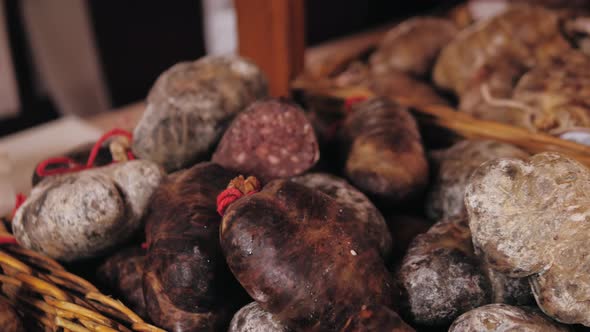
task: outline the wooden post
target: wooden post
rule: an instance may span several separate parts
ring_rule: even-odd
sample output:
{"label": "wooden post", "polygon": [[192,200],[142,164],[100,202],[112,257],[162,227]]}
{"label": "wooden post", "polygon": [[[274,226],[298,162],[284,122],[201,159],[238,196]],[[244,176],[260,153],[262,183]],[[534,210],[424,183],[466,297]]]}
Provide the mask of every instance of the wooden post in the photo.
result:
{"label": "wooden post", "polygon": [[269,80],[271,96],[290,96],[290,82],[303,71],[305,43],[304,0],[234,0],[237,14],[238,40],[238,49],[240,54],[254,61],[266,74]]}

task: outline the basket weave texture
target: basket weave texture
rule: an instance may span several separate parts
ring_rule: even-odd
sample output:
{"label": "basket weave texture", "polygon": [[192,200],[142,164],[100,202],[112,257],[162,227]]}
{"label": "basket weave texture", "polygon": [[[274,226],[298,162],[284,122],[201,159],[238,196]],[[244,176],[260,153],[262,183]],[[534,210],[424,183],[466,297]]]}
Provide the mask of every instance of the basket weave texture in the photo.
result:
{"label": "basket weave texture", "polygon": [[[103,294],[91,283],[67,271],[57,262],[39,253],[24,248],[14,244],[3,244],[0,248],[0,299],[9,302],[21,316],[27,331],[73,331],[77,332],[100,331],[110,332],[115,331],[165,331],[147,323],[135,313],[121,302]],[[0,224],[0,237],[5,238],[14,237]]]}

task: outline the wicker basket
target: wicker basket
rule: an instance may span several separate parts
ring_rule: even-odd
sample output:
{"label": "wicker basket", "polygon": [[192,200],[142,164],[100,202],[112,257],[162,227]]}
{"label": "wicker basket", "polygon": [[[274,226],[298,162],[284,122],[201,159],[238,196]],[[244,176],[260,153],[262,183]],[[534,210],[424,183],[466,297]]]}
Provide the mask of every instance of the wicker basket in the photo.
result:
{"label": "wicker basket", "polygon": [[[0,275],[1,291],[0,297],[10,303],[19,312],[28,331],[74,331],[79,332],[98,331],[165,331],[147,323],[121,302],[103,294],[93,285],[87,281],[66,271],[59,263],[41,254],[23,248],[14,244],[2,244],[0,248],[0,265],[2,269]],[[7,239],[13,238],[3,225],[0,225],[0,237]]]}

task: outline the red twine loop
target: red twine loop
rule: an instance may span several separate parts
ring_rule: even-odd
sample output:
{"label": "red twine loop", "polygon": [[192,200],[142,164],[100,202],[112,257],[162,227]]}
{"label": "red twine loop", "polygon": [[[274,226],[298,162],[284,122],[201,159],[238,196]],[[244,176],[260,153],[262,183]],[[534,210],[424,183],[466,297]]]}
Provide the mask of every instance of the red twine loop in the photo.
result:
{"label": "red twine loop", "polygon": [[218,214],[222,216],[224,215],[227,208],[234,202],[240,198],[246,193],[246,195],[250,195],[255,193],[259,191],[261,186],[259,181],[255,177],[251,176],[246,179],[241,175],[231,180],[227,188],[218,195],[216,200],[217,210]]}
{"label": "red twine loop", "polygon": [[217,196],[217,211],[219,215],[223,216],[227,207],[235,201],[240,198],[244,195],[239,189],[235,188],[227,188]]}
{"label": "red twine loop", "polygon": [[[36,169],[36,172],[39,177],[42,177],[60,174],[70,173],[92,168],[103,143],[110,138],[116,136],[122,136],[128,138],[131,142],[132,138],[131,133],[122,129],[115,128],[101,136],[97,142],[96,142],[91,150],[89,157],[85,165],[79,164],[71,158],[67,157],[56,157],[45,160],[38,165]],[[63,165],[66,167],[47,170],[47,167],[53,165]],[[135,159],[130,150],[126,153],[130,161]]]}

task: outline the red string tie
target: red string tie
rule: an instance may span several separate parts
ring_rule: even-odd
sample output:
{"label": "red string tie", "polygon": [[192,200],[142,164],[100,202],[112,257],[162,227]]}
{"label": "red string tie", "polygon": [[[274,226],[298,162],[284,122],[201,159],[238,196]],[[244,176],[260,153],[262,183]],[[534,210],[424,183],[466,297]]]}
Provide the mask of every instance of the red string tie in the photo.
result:
{"label": "red string tie", "polygon": [[[111,137],[120,136],[128,138],[130,142],[132,139],[132,134],[126,130],[115,128],[101,136],[92,148],[86,164],[80,164],[71,158],[67,157],[58,157],[50,158],[41,162],[36,168],[36,172],[38,176],[42,177],[75,172],[95,167],[93,166],[101,147],[103,143]],[[64,167],[48,170],[47,167],[54,165],[64,165]],[[127,156],[130,161],[135,159],[131,151],[127,151]]]}
{"label": "red string tie", "polygon": [[260,183],[256,178],[251,176],[246,179],[241,175],[231,181],[227,188],[218,195],[216,200],[217,210],[219,215],[223,216],[226,210],[231,204],[245,195],[251,195],[258,192],[260,189]]}

